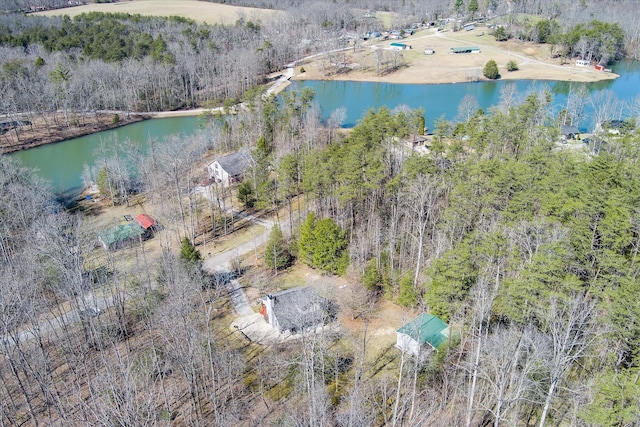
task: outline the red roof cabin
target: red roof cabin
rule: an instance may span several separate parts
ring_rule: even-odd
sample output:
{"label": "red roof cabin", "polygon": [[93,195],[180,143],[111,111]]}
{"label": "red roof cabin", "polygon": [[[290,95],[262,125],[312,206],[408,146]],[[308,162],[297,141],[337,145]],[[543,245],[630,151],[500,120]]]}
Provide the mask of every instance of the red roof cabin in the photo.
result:
{"label": "red roof cabin", "polygon": [[153,230],[157,224],[157,223],[153,218],[146,214],[142,213],[138,215],[137,214],[136,220],[145,230],[150,231],[148,230]]}
{"label": "red roof cabin", "polygon": [[595,65],[595,69],[599,71],[605,71],[605,66],[598,64],[599,65]]}

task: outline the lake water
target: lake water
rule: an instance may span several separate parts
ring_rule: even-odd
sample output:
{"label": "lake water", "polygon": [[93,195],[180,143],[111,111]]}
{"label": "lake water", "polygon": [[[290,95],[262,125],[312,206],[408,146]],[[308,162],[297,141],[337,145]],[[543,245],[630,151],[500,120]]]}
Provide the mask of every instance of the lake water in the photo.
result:
{"label": "lake water", "polygon": [[[353,127],[367,110],[386,106],[392,109],[400,105],[406,105],[412,108],[424,107],[426,114],[426,124],[432,130],[434,120],[442,116],[449,120],[456,120],[459,102],[467,95],[472,95],[481,107],[486,109],[499,103],[501,89],[506,85],[515,84],[520,95],[534,88],[548,87],[554,97],[554,110],[558,111],[564,107],[569,92],[576,90],[578,85],[584,85],[591,94],[601,91],[610,91],[619,101],[630,101],[640,94],[640,61],[624,61],[612,67],[613,71],[621,75],[618,79],[588,84],[550,81],[546,82],[526,80],[427,85],[332,81],[294,81],[287,90],[300,90],[306,87],[312,88],[316,95],[315,100],[321,107],[324,121],[335,109],[346,107],[346,118],[342,126]],[[122,141],[128,139],[144,147],[151,138],[160,141],[172,134],[194,135],[202,121],[195,116],[147,120],[116,129],[14,153],[26,166],[37,169],[42,177],[50,181],[55,191],[62,194],[77,193],[83,185],[81,175],[85,164],[92,165],[95,159],[94,155],[101,143],[115,139]],[[587,117],[580,126],[583,131],[593,128]]]}
{"label": "lake water", "polygon": [[[332,112],[341,107],[346,108],[346,118],[342,126],[354,127],[367,110],[384,106],[393,109],[404,104],[412,108],[424,108],[426,113],[426,125],[432,130],[435,119],[444,116],[447,120],[455,121],[458,114],[458,107],[463,98],[468,95],[473,96],[483,109],[499,104],[501,91],[506,86],[515,84],[519,95],[523,95],[532,90],[546,88],[550,90],[553,96],[553,115],[566,106],[568,94],[577,91],[580,86],[584,86],[590,94],[600,91],[610,90],[619,101],[629,101],[640,94],[640,61],[624,61],[611,68],[621,76],[617,79],[591,83],[529,80],[477,82],[446,84],[433,84],[429,85],[334,81],[293,81],[288,90],[301,90],[305,88],[312,88],[316,95],[315,99],[322,108],[323,120],[327,120]],[[595,124],[588,115],[590,111],[588,105],[585,109],[585,116],[579,126],[584,132],[593,129]]]}
{"label": "lake water", "polygon": [[176,134],[193,135],[198,129],[201,120],[194,116],[146,120],[111,130],[17,152],[10,154],[21,160],[24,165],[38,170],[40,176],[50,181],[54,190],[61,194],[76,194],[80,192],[83,184],[81,176],[85,165],[93,165],[95,160],[95,154],[102,144],[108,144],[115,140],[121,142],[128,140],[138,144],[144,151],[149,141],[156,140],[160,142],[169,135]]}

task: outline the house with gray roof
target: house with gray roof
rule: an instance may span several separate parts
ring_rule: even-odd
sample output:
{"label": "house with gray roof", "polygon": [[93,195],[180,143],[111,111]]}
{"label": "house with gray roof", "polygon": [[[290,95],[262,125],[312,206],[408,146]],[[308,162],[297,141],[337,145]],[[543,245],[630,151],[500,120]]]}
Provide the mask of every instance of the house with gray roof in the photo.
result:
{"label": "house with gray roof", "polygon": [[295,333],[314,328],[329,322],[335,318],[335,308],[331,301],[319,296],[315,290],[311,287],[298,287],[268,295],[261,299],[261,305],[260,312],[268,323],[282,333],[286,332]]}
{"label": "house with gray roof", "polygon": [[448,340],[450,335],[450,331],[449,326],[436,316],[427,313],[423,313],[397,330],[397,340],[396,347],[402,351],[408,353],[418,356],[422,353],[426,346],[436,349]]}
{"label": "house with gray roof", "polygon": [[560,126],[560,133],[563,140],[571,140],[575,139],[579,137],[580,132],[578,128],[574,126],[573,126],[564,125]]}
{"label": "house with gray roof", "polygon": [[251,155],[247,152],[242,150],[237,152],[218,158],[208,166],[208,172],[210,177],[223,186],[227,187],[234,183],[242,181],[251,163],[252,159]]}

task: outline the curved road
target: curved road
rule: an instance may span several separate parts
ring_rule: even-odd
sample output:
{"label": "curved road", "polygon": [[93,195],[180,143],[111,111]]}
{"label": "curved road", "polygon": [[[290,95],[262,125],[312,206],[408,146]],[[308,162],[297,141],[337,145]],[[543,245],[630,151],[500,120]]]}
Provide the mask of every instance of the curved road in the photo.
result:
{"label": "curved road", "polygon": [[[239,282],[234,277],[234,273],[232,270],[232,261],[241,255],[249,253],[265,243],[274,225],[273,221],[259,218],[236,211],[233,211],[234,215],[248,220],[256,225],[264,226],[264,232],[260,235],[242,244],[203,261],[203,269],[213,276],[220,275],[236,312],[241,316],[254,314]],[[199,192],[213,203],[210,191],[204,191],[205,187],[199,187]],[[230,280],[225,280],[224,277],[230,277]]]}

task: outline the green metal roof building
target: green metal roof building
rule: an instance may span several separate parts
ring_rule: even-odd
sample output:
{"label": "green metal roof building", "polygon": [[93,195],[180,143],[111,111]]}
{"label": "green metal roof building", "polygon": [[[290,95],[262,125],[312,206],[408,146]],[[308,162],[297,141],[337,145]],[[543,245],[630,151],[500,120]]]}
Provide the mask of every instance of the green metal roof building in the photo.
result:
{"label": "green metal roof building", "polygon": [[99,240],[105,249],[110,250],[114,250],[125,246],[133,241],[139,240],[145,233],[145,230],[136,222],[131,222],[133,223],[120,224],[106,230],[105,232],[98,236]]}
{"label": "green metal roof building", "polygon": [[451,47],[450,52],[455,54],[470,53],[480,53],[480,47]]}
{"label": "green metal roof building", "polygon": [[449,326],[436,316],[427,313],[423,313],[397,330],[397,341],[396,346],[403,351],[413,354],[417,356],[425,344],[427,344],[435,349],[448,340],[450,332]]}

